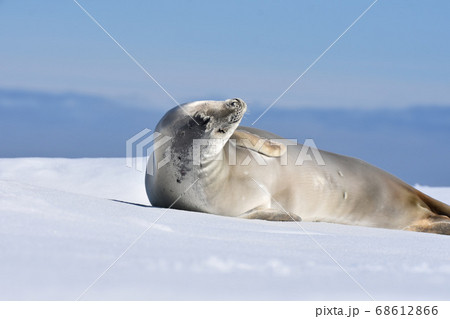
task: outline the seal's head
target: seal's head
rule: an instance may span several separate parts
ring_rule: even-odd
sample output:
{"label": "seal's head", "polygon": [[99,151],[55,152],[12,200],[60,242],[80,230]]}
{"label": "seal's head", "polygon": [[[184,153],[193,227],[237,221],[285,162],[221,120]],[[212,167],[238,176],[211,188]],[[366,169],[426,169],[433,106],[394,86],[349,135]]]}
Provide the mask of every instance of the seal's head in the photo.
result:
{"label": "seal's head", "polygon": [[[190,166],[198,164],[197,158],[201,162],[206,162],[220,155],[225,145],[239,125],[247,108],[246,102],[238,98],[222,101],[198,101],[180,105],[168,111],[158,124],[156,128],[159,137],[155,141],[156,144],[160,139],[165,138],[169,140],[169,150],[162,148],[155,149],[154,153],[159,162],[164,158],[170,158],[171,163],[178,167],[180,172],[186,172]],[[200,157],[196,156],[197,152],[201,147]],[[170,157],[167,155],[170,151]]]}
{"label": "seal's head", "polygon": [[221,139],[228,140],[240,123],[247,108],[246,103],[241,99],[236,98],[223,101],[199,101],[183,104],[172,109],[161,119],[156,129],[159,133],[170,135],[177,135],[177,131],[181,134],[180,138],[184,136],[188,139]]}

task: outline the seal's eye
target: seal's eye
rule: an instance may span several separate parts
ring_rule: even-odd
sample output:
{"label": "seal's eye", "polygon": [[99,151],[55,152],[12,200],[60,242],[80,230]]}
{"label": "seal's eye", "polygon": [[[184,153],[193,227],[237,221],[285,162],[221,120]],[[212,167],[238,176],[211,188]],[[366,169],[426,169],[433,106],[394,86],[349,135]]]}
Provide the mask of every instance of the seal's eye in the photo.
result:
{"label": "seal's eye", "polygon": [[238,108],[239,106],[239,104],[237,100],[233,100],[230,105],[230,106],[234,108]]}

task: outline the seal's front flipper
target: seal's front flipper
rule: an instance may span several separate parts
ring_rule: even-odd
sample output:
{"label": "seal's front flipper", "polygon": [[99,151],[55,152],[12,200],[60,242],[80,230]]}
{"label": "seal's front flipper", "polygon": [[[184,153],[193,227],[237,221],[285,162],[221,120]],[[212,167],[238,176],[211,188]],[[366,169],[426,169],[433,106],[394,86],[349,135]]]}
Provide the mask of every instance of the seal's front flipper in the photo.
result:
{"label": "seal's front flipper", "polygon": [[253,133],[238,129],[233,134],[230,139],[235,140],[237,146],[245,148],[252,150],[269,157],[280,157],[286,153],[287,148],[284,144],[268,139],[259,136]]}
{"label": "seal's front flipper", "polygon": [[301,218],[295,214],[273,208],[255,208],[237,217],[249,219],[259,219],[271,221],[301,221]]}

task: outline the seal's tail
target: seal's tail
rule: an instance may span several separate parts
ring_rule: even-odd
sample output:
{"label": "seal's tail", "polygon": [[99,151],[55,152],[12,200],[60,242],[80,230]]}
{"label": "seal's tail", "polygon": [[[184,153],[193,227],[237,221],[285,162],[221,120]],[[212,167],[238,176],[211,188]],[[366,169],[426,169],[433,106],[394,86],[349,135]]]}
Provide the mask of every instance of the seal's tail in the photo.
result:
{"label": "seal's tail", "polygon": [[450,206],[427,195],[417,190],[416,189],[416,193],[421,200],[422,200],[424,204],[426,204],[429,209],[434,213],[438,215],[441,215],[446,216],[450,218]]}
{"label": "seal's tail", "polygon": [[417,190],[414,190],[414,193],[418,196],[421,201],[421,206],[424,207],[425,206],[428,210],[434,214],[416,222],[404,229],[407,230],[434,233],[448,235],[450,235],[450,206],[431,197]]}

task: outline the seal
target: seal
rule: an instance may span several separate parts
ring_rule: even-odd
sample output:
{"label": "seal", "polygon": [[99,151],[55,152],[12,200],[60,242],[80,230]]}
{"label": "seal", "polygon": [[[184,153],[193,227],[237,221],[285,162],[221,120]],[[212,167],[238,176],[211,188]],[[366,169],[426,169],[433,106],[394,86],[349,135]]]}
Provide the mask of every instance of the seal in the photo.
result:
{"label": "seal", "polygon": [[239,126],[247,107],[243,100],[237,98],[224,101],[198,101],[177,106],[166,113],[157,125],[153,156],[149,158],[145,182],[147,195],[153,206],[196,211],[226,216],[277,221],[315,221],[445,234],[450,235],[450,206],[428,196],[390,174],[361,160],[320,150],[311,145],[294,143],[272,133],[254,128]]}

